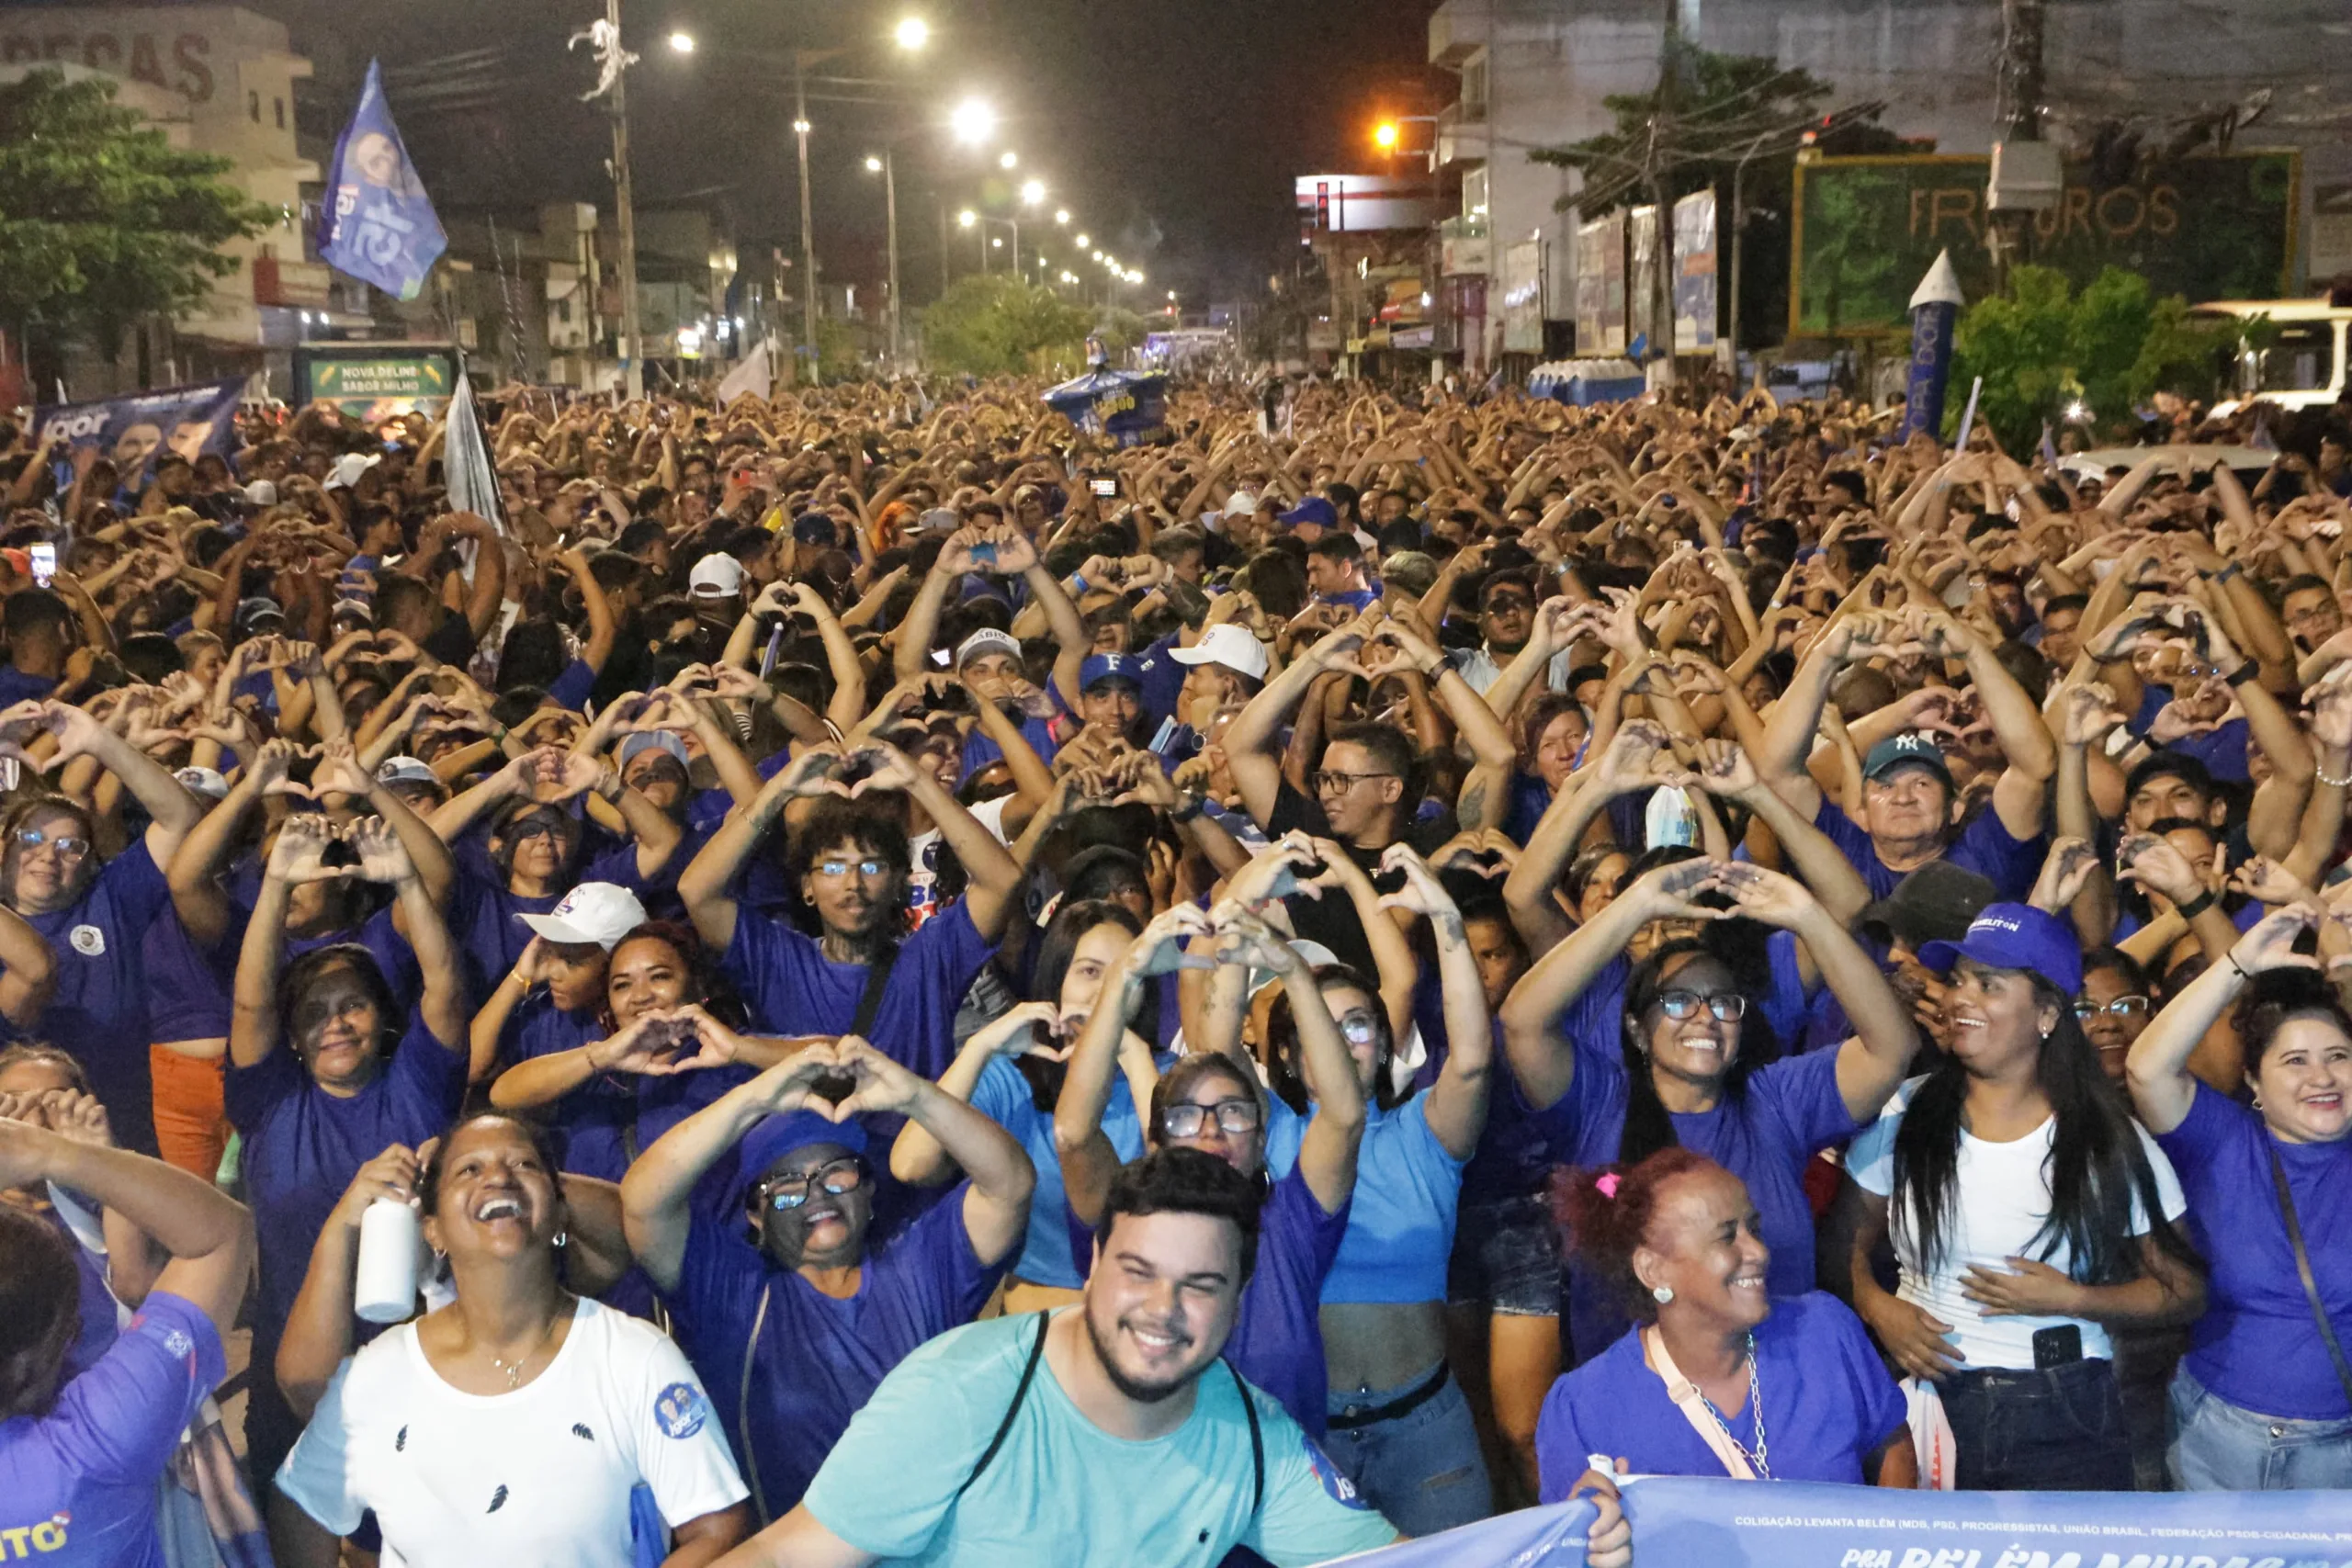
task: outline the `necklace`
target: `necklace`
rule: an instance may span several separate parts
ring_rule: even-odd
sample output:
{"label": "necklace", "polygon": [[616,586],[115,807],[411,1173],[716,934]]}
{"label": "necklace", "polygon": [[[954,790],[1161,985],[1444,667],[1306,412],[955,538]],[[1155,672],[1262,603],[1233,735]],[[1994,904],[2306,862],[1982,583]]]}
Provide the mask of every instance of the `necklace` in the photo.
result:
{"label": "necklace", "polygon": [[1746,1337],[1746,1355],[1750,1379],[1748,1404],[1752,1406],[1755,1441],[1752,1450],[1732,1434],[1725,1419],[1711,1399],[1701,1393],[1702,1406],[1723,1437],[1748,1461],[1758,1478],[1767,1481],[1773,1479],[1768,1463],[1768,1444],[1761,1396],[1760,1371],[1752,1332]]}
{"label": "necklace", "polygon": [[[524,1369],[552,1337],[557,1319],[550,1317],[536,1342],[520,1357],[510,1362],[495,1355],[491,1357],[493,1367],[504,1375],[508,1392],[517,1389]],[[1759,1444],[1761,1439],[1759,1425]]]}

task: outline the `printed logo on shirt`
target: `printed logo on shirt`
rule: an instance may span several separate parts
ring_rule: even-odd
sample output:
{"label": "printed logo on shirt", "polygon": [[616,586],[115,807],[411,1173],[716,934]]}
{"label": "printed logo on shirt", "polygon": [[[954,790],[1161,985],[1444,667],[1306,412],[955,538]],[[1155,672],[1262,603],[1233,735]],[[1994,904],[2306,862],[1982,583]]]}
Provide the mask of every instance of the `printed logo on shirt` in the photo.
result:
{"label": "printed logo on shirt", "polygon": [[1369,1511],[1371,1506],[1351,1481],[1347,1478],[1314,1440],[1301,1432],[1301,1441],[1317,1477],[1329,1495],[1344,1506],[1360,1511]]}
{"label": "printed logo on shirt", "polygon": [[83,923],[73,928],[69,934],[69,942],[74,950],[85,956],[94,957],[103,955],[107,949],[105,935],[100,928],[94,924]]}
{"label": "printed logo on shirt", "polygon": [[495,1513],[504,1506],[509,1496],[509,1488],[502,1483],[496,1486],[492,1495],[486,1513]]}
{"label": "printed logo on shirt", "polygon": [[654,1413],[657,1426],[667,1438],[680,1440],[692,1438],[703,1428],[707,1415],[700,1391],[693,1384],[681,1382],[666,1386],[657,1397]]}
{"label": "printed logo on shirt", "polygon": [[61,1510],[40,1523],[28,1527],[0,1527],[0,1560],[10,1559],[22,1560],[35,1552],[46,1554],[62,1551],[68,1543],[68,1529],[72,1517],[71,1513]]}
{"label": "printed logo on shirt", "polygon": [[175,1328],[167,1331],[163,1341],[168,1354],[180,1359],[190,1358],[194,1349],[194,1343],[187,1334]]}

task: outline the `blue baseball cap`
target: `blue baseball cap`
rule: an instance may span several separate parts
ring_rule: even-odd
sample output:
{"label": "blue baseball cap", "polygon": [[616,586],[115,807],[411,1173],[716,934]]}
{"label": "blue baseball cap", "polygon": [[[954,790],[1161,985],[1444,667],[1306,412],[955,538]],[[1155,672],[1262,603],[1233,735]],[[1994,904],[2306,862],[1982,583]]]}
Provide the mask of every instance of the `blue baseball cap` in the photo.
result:
{"label": "blue baseball cap", "polygon": [[1115,679],[1125,681],[1141,688],[1144,661],[1135,655],[1120,653],[1102,653],[1090,656],[1082,661],[1080,681],[1080,693],[1091,691],[1101,682]]}
{"label": "blue baseball cap", "polygon": [[1280,513],[1279,522],[1285,525],[1314,524],[1328,528],[1335,528],[1339,522],[1335,508],[1330,502],[1320,496],[1309,495],[1290,510]]}
{"label": "blue baseball cap", "polygon": [[836,1145],[854,1154],[864,1154],[867,1147],[867,1134],[855,1119],[838,1124],[809,1110],[800,1110],[763,1118],[748,1132],[739,1146],[739,1171],[746,1189],[761,1180],[777,1163],[802,1149],[820,1145]]}
{"label": "blue baseball cap", "polygon": [[1903,733],[1875,744],[1864,761],[1862,772],[1866,779],[1882,779],[1900,766],[1914,764],[1932,770],[1950,791],[1955,785],[1949,765],[1934,738],[1921,733]]}
{"label": "blue baseball cap", "polygon": [[2023,903],[1996,903],[1986,906],[1971,924],[1961,942],[1928,942],[1919,949],[1920,963],[1939,973],[1947,972],[1957,959],[1964,957],[1991,968],[2029,971],[2042,976],[2070,998],[2081,993],[2083,955],[2074,928],[2057,917]]}

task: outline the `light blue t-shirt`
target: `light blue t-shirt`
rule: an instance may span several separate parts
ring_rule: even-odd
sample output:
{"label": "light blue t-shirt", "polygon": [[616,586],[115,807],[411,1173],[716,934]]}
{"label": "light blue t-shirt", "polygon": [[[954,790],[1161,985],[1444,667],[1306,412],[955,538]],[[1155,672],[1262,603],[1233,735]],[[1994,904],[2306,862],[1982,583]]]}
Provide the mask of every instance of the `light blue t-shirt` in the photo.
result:
{"label": "light blue t-shirt", "polygon": [[[1036,1314],[981,1321],[936,1337],[893,1370],[834,1448],[805,1497],[805,1507],[830,1531],[859,1551],[930,1568],[1027,1568],[1051,1556],[1049,1542],[1079,1543],[1170,1568],[1211,1568],[1241,1543],[1282,1568],[1296,1568],[1391,1543],[1396,1535],[1269,1395],[1248,1387],[1222,1363],[1200,1376],[1193,1412],[1177,1430],[1153,1441],[1128,1441],[1105,1433],[1075,1407],[1045,1359],[989,1466],[964,1488],[1005,1417],[1040,1327]],[[1263,1495],[1252,1517],[1253,1459],[1244,1396],[1254,1403],[1264,1446]]]}
{"label": "light blue t-shirt", "polygon": [[[1085,1282],[1073,1257],[1062,1173],[1054,1137],[1052,1114],[1037,1108],[1031,1085],[1011,1060],[998,1055],[984,1066],[970,1103],[1018,1140],[1030,1157],[1036,1173],[1025,1244],[1011,1272],[1020,1280],[1038,1285],[1075,1290]],[[1145,1146],[1140,1120],[1124,1075],[1114,1075],[1110,1097],[1101,1128],[1124,1164],[1141,1157]]]}
{"label": "light blue t-shirt", "polygon": [[[1462,1172],[1466,1162],[1453,1158],[1428,1126],[1426,1091],[1391,1111],[1369,1107],[1349,1224],[1320,1298],[1325,1303],[1404,1303],[1445,1300],[1447,1267],[1454,1233]],[[1295,1168],[1305,1131],[1314,1116],[1301,1117],[1280,1100],[1271,1098],[1265,1156],[1270,1174],[1278,1179]]]}

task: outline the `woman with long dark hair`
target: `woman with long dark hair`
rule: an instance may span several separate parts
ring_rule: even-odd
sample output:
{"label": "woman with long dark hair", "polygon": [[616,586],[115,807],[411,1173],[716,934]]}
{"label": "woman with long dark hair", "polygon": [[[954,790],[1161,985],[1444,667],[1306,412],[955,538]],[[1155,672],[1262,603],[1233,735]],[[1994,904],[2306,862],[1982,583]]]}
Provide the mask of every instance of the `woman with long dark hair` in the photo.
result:
{"label": "woman with long dark hair", "polygon": [[[2109,1329],[2191,1322],[2206,1293],[2192,1257],[2170,1227],[2185,1206],[2171,1168],[2103,1072],[2074,1014],[2082,963],[2075,934],[2061,919],[2028,905],[1993,904],[1978,916],[1962,942],[1928,942],[1921,961],[1951,976],[1945,997],[1951,1050],[1909,1085],[1849,1152],[1847,1169],[1861,1194],[1860,1220],[1851,1250],[1854,1306],[1900,1367],[1935,1388],[1952,1432],[1958,1486],[1963,1489],[2130,1490],[2134,1474]],[[1891,1231],[1902,1280],[1894,1293],[1875,1282],[1869,1255]]]}
{"label": "woman with long dark hair", "polygon": [[[941,1090],[978,1109],[1020,1141],[1037,1172],[1026,1239],[1006,1286],[1006,1311],[1020,1312],[1063,1305],[1077,1299],[1083,1277],[1072,1255],[1052,1124],[1069,1055],[1101,994],[1104,976],[1144,929],[1131,908],[1111,899],[1082,899],[1060,905],[1038,942],[1027,998],[976,1032],[938,1081]],[[1138,1108],[1148,1104],[1160,1070],[1147,1021],[1157,1016],[1146,989],[1139,993],[1121,1042],[1102,1128],[1123,1161],[1141,1157],[1145,1139]],[[897,1179],[922,1187],[944,1184],[956,1173],[934,1136],[910,1121],[893,1142],[889,1167]]]}
{"label": "woman with long dark hair", "polygon": [[[2171,1481],[2181,1489],[2352,1488],[2352,1018],[2336,990],[2293,946],[2320,916],[2308,904],[2272,911],[2151,1021],[2131,1047],[2126,1074],[2133,1102],[2179,1173],[2195,1231],[2211,1260],[2210,1302],[2172,1385]],[[2249,1106],[2194,1078],[2188,1061],[2227,1008],[2243,1047]]]}
{"label": "woman with long dark hair", "polygon": [[[1770,1293],[1782,1298],[1804,1294],[1815,1286],[1813,1222],[1800,1179],[1808,1161],[1868,1122],[1897,1089],[1917,1045],[1911,1019],[1874,962],[1804,885],[1761,866],[1694,859],[1661,865],[1638,878],[1598,916],[1544,955],[1511,992],[1500,1013],[1505,1048],[1521,1089],[1568,1166],[1589,1168],[1634,1163],[1661,1148],[1682,1145],[1711,1156],[1745,1182],[1762,1216],[1762,1234],[1771,1252]],[[1736,914],[1797,936],[1856,1032],[1838,1049],[1775,1061],[1772,1033],[1747,995],[1712,924]],[[1570,1260],[1568,1302],[1574,1361],[1599,1355],[1627,1325],[1614,1292],[1589,1269]],[[1697,920],[1701,936],[1667,941],[1627,972],[1619,955],[1645,928],[1658,920]],[[1718,890],[1736,900],[1730,911],[1697,901]]]}
{"label": "woman with long dark hair", "polygon": [[1538,1440],[1544,1502],[1565,1498],[1579,1480],[1607,1482],[1588,1469],[1588,1455],[1608,1453],[1628,1472],[1914,1486],[1918,1473],[1903,1395],[1853,1312],[1820,1291],[1775,1302],[1764,1288],[1770,1260],[1756,1206],[1740,1180],[1713,1161],[1686,1149],[1666,1147],[1630,1167],[1575,1172],[1563,1185],[1560,1202],[1579,1258],[1620,1291],[1638,1327],[1555,1382],[1544,1403]]}

